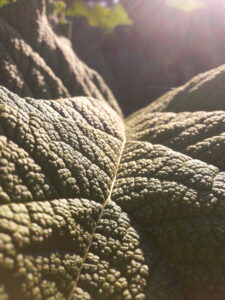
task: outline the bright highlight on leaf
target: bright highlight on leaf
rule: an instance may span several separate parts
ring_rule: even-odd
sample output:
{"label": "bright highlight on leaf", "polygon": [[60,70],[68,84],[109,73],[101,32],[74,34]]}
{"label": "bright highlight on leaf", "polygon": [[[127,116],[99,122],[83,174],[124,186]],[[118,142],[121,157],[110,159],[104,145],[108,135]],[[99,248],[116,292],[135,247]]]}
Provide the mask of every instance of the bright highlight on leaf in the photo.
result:
{"label": "bright highlight on leaf", "polygon": [[101,5],[98,4],[93,6],[90,6],[82,1],[77,1],[79,2],[74,2],[72,7],[67,10],[67,15],[70,16],[82,16],[87,18],[88,22],[91,26],[99,27],[104,29],[107,30],[111,30],[117,26],[118,25],[128,25],[132,24],[132,23],[122,5],[118,3],[111,8]]}
{"label": "bright highlight on leaf", "polygon": [[186,12],[190,12],[201,7],[203,4],[198,0],[167,0],[168,7],[169,6],[170,6]]}

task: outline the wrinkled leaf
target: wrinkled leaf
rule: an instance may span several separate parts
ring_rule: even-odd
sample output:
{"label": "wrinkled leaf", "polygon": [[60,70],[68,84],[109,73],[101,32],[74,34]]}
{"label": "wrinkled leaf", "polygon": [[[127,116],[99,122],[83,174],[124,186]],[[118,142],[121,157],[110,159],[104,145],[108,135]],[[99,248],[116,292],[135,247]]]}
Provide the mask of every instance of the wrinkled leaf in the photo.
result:
{"label": "wrinkled leaf", "polygon": [[130,117],[126,122],[126,132],[121,118],[106,102],[84,97],[58,100],[24,100],[1,87],[0,97],[1,139],[0,154],[1,181],[0,240],[0,277],[2,284],[2,295],[11,299],[138,299],[197,299],[223,299],[225,295],[223,287],[225,283],[224,260],[224,246],[225,234],[224,227],[225,179],[223,154],[225,142],[225,112],[150,113],[147,108]]}
{"label": "wrinkled leaf", "polygon": [[221,65],[221,66],[200,74],[194,77],[184,85],[166,93],[159,98],[147,107],[147,112],[157,112],[161,111],[173,112],[192,111],[203,110],[208,111],[221,110],[225,110],[225,100],[224,102],[225,88],[224,84],[225,76],[225,65]]}
{"label": "wrinkled leaf", "polygon": [[[200,75],[182,87],[164,95],[161,99],[134,114],[125,120],[100,96],[98,100],[91,97],[68,97],[62,94],[59,100],[42,100],[18,96],[4,87],[0,87],[0,300],[23,300],[58,299],[67,300],[188,300],[220,300],[225,298],[225,253],[224,249],[225,235],[225,192],[224,151],[225,145],[224,66]],[[9,47],[1,52],[6,63],[0,66],[14,66],[16,73],[3,67],[4,72],[8,71],[5,85],[13,81],[20,92],[18,82],[24,82],[24,89],[41,89],[42,94],[48,91],[44,82],[39,85],[38,77],[43,74],[59,88],[58,79],[71,94],[71,82],[85,86],[73,77],[77,70],[73,62],[78,62],[68,44],[61,44],[62,40],[53,33],[47,22],[42,1],[20,1],[30,9],[19,12],[18,19],[9,18],[16,12],[5,8],[2,14],[0,40]],[[22,19],[27,20],[28,28],[22,26]],[[85,67],[79,70],[87,72],[86,84],[89,72]],[[37,35],[33,38],[30,27]],[[22,9],[19,3],[13,8]],[[19,57],[26,63],[21,65]]]}
{"label": "wrinkled leaf", "polygon": [[1,52],[0,68],[1,72],[0,77],[0,84],[5,86],[14,92],[22,96],[26,96],[38,98],[53,99],[68,96],[81,96],[79,95],[89,96],[108,101],[113,108],[119,112],[121,111],[112,93],[105,83],[101,76],[82,62],[73,51],[70,43],[68,39],[56,35],[49,24],[45,12],[45,2],[41,0],[21,0],[13,5],[3,7],[0,11],[0,30]]}

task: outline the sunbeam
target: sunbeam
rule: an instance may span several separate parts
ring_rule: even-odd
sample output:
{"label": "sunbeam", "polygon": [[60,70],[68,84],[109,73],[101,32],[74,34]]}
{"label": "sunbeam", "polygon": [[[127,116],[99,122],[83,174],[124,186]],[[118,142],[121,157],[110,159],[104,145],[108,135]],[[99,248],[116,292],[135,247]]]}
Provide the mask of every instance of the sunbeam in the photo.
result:
{"label": "sunbeam", "polygon": [[177,8],[181,10],[186,12],[190,12],[203,6],[203,3],[198,0],[167,0],[166,2],[168,6]]}

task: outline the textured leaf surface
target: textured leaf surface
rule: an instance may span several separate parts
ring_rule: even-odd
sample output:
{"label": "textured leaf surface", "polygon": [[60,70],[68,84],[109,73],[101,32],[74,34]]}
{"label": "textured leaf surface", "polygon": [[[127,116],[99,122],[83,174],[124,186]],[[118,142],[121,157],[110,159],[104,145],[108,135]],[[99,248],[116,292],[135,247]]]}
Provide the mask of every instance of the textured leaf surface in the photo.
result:
{"label": "textured leaf surface", "polygon": [[225,180],[223,150],[224,112],[150,113],[147,108],[130,117],[126,122],[126,135],[123,120],[104,101],[81,97],[58,100],[41,100],[23,99],[1,87],[0,94],[0,181],[1,185],[0,198],[0,299],[18,300],[23,299],[91,299],[98,300],[107,299],[200,300],[223,299],[225,295],[225,254],[224,250],[225,234],[224,228]]}
{"label": "textured leaf surface", "polygon": [[[121,222],[121,233],[114,237],[128,235],[129,243],[129,224],[125,217],[121,216],[121,211],[113,204],[105,209],[102,216],[104,206],[111,189],[122,145],[123,135],[123,126],[119,117],[104,102],[92,99],[82,98],[54,101],[30,100],[24,100],[2,88],[1,93],[1,173],[0,177],[1,187],[0,197],[1,205],[1,236],[0,277],[4,285],[4,293],[8,294],[11,299],[39,299],[43,298],[62,299],[69,297],[91,243],[97,224],[101,225],[98,221],[109,210],[115,210],[117,215],[112,214],[115,223]],[[138,248],[138,243],[135,238],[130,241],[134,243],[133,252]],[[118,242],[118,250],[124,246]]]}
{"label": "textured leaf surface", "polygon": [[184,85],[169,92],[165,94],[156,101],[149,105],[147,110],[153,112],[165,111],[170,112],[196,111],[201,110],[208,111],[221,110],[225,110],[225,89],[224,85],[225,73],[225,65],[218,66],[219,67],[198,75],[193,78],[188,82]]}
{"label": "textured leaf surface", "polygon": [[190,113],[192,112],[174,113],[154,113],[143,110],[136,115],[127,120],[127,132],[131,139],[136,139],[149,142],[156,144],[161,144],[180,152],[214,165],[224,170],[225,160],[224,153],[223,153],[225,146],[225,112],[223,111],[205,112],[201,111]]}
{"label": "textured leaf surface", "polygon": [[4,19],[0,18],[0,53],[1,57],[0,68],[0,83],[21,96],[40,97],[47,99],[70,96],[69,91],[64,86],[62,82],[52,71],[38,53],[34,52],[33,50],[14,29],[5,22]]}
{"label": "textured leaf surface", "polygon": [[37,98],[54,99],[62,97],[84,95],[106,100],[114,109],[121,113],[120,109],[113,95],[100,75],[95,71],[86,66],[76,55],[73,51],[70,42],[66,38],[57,36],[50,27],[45,12],[45,1],[41,0],[22,0],[2,8],[0,12],[0,40],[1,54],[0,69],[1,73],[0,78],[0,83],[19,95]]}

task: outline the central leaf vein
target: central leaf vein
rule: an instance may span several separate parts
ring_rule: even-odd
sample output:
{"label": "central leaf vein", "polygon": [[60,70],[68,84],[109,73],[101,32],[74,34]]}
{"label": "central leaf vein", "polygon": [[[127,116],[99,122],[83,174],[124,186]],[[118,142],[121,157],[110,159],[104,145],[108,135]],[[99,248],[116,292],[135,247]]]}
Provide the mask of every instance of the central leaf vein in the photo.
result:
{"label": "central leaf vein", "polygon": [[101,219],[104,212],[105,208],[110,200],[112,195],[116,179],[117,179],[117,174],[120,164],[123,154],[126,142],[126,137],[124,133],[123,143],[122,141],[121,149],[116,166],[115,174],[113,178],[110,190],[107,198],[103,205],[101,212],[95,226],[92,234],[90,243],[87,248],[84,256],[82,264],[79,271],[76,279],[75,280],[74,285],[69,295],[68,300],[72,300],[73,294],[76,288],[83,268],[87,257],[89,253],[90,248],[92,245],[93,239],[98,226],[99,222]]}

